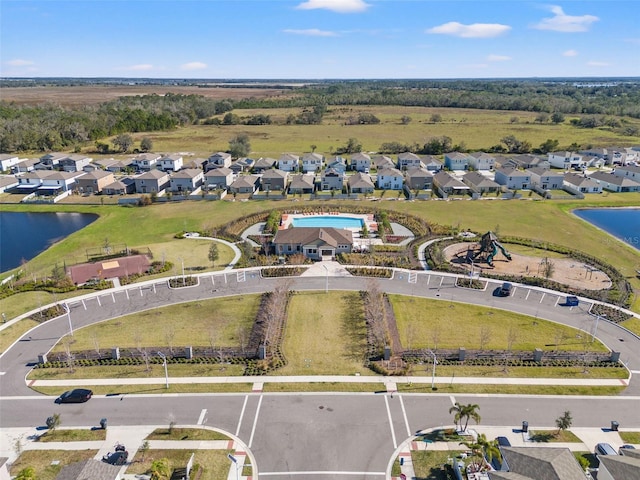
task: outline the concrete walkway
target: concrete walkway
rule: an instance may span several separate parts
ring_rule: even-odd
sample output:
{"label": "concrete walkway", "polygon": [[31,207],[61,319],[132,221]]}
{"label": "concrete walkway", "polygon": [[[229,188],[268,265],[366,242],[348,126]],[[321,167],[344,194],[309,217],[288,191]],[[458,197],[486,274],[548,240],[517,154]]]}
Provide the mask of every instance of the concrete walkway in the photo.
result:
{"label": "concrete walkway", "polygon": [[211,237],[205,237],[188,233],[184,235],[186,239],[201,239],[213,241],[223,244],[230,248],[234,251],[234,257],[230,263],[222,271],[229,271],[233,269],[240,259],[242,254],[239,248],[234,244],[225,240],[217,238]]}

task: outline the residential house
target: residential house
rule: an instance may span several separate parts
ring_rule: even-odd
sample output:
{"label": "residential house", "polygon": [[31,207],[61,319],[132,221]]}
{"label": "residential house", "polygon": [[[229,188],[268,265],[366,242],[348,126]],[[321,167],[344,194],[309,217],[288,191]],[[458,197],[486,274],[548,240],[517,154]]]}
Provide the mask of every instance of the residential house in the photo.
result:
{"label": "residential house", "polygon": [[636,181],[640,181],[640,166],[630,165],[616,167],[613,171],[614,175],[626,177]]}
{"label": "residential house", "polygon": [[402,190],[404,182],[404,177],[401,171],[395,168],[384,168],[377,171],[377,188],[387,190]]}
{"label": "residential house", "polygon": [[134,178],[135,182],[135,192],[141,194],[149,194],[153,193],[160,194],[170,187],[170,179],[169,174],[157,169],[153,169]]}
{"label": "residential house", "polygon": [[571,173],[567,173],[564,177],[564,185],[574,189],[582,193],[602,193],[602,185],[597,180],[585,175],[581,174]]}
{"label": "residential house", "polygon": [[369,173],[372,163],[371,157],[367,154],[359,152],[351,155],[350,165],[351,169],[360,172]]}
{"label": "residential house", "polygon": [[253,167],[253,173],[262,173],[269,169],[273,169],[277,162],[277,160],[272,158],[266,157],[260,157],[255,163]]}
{"label": "residential house", "polygon": [[113,465],[94,459],[88,459],[82,461],[70,464],[63,467],[55,478],[55,480],[118,480],[122,478],[120,474],[121,467]]}
{"label": "residential house", "polygon": [[240,158],[231,164],[230,168],[235,174],[246,173],[250,171],[255,163],[253,159],[244,157],[246,158]]}
{"label": "residential house", "polygon": [[54,194],[75,189],[76,187],[77,178],[85,174],[84,172],[75,172],[53,171],[42,179],[42,184],[39,190],[47,190]]}
{"label": "residential house", "polygon": [[382,155],[372,157],[372,165],[378,170],[382,170],[388,168],[394,168],[397,166],[390,157]]}
{"label": "residential house", "polygon": [[173,192],[193,192],[202,186],[204,182],[204,172],[199,169],[183,169],[171,175],[170,182],[170,190]]}
{"label": "residential house", "polygon": [[283,171],[294,172],[298,170],[300,161],[300,157],[293,154],[288,153],[281,155],[278,161],[278,168]]}
{"label": "residential house", "polygon": [[468,164],[469,168],[472,168],[477,171],[493,171],[495,167],[496,160],[494,156],[484,152],[475,152],[468,155]]}
{"label": "residential house", "polygon": [[412,190],[428,190],[432,188],[433,184],[433,173],[423,167],[413,167],[408,169],[405,173],[405,182],[408,188]]}
{"label": "residential house", "polygon": [[163,155],[157,162],[156,167],[161,170],[167,172],[176,172],[183,168],[184,159],[182,155],[179,154]]}
{"label": "residential house", "polygon": [[497,183],[491,179],[476,170],[471,172],[467,172],[462,178],[463,183],[470,187],[474,192],[482,194],[487,193],[492,193],[500,191],[501,186]]}
{"label": "residential house", "polygon": [[204,179],[206,187],[209,190],[223,189],[225,190],[232,184],[234,176],[233,172],[230,168],[224,167],[219,168],[215,168],[206,172],[204,175]]}
{"label": "residential house", "polygon": [[140,172],[147,172],[151,170],[156,168],[157,163],[160,159],[161,155],[154,153],[143,153],[135,156],[132,160],[130,164],[135,169]]}
{"label": "residential house", "polygon": [[244,175],[239,177],[234,181],[233,181],[229,187],[229,192],[233,194],[251,194],[255,193],[258,189],[260,185],[260,177],[255,175]]}
{"label": "residential house", "polygon": [[302,169],[304,173],[315,172],[319,171],[322,167],[325,159],[323,155],[314,152],[312,153],[307,153],[303,156],[302,161]]}
{"label": "residential house", "polygon": [[442,161],[431,155],[425,155],[422,160],[425,168],[430,171],[436,172],[442,169],[444,165]]}
{"label": "residential house", "polygon": [[4,193],[18,186],[19,182],[18,177],[10,175],[0,175],[0,193]]}
{"label": "residential house", "polygon": [[444,154],[444,167],[452,171],[460,171],[467,170],[469,166],[469,155],[464,153],[456,152],[450,152]]}
{"label": "residential house", "polygon": [[341,156],[335,156],[330,159],[327,160],[327,169],[331,168],[335,169],[339,171],[346,172],[347,168],[347,164],[345,159]]}
{"label": "residential house", "polygon": [[39,159],[24,159],[19,162],[11,167],[11,173],[22,173],[31,172],[35,170],[35,166],[39,163]]}
{"label": "residential house", "polygon": [[321,177],[321,190],[326,191],[336,191],[341,193],[344,185],[345,176],[345,172],[334,168],[327,168],[322,172]]}
{"label": "residential house", "polygon": [[297,174],[290,176],[289,193],[294,194],[298,193],[303,194],[313,193],[315,189],[315,175],[303,174]]}
{"label": "residential house", "polygon": [[76,154],[72,154],[60,159],[58,165],[61,170],[68,172],[75,172],[84,171],[84,168],[90,164],[92,160],[92,158],[82,155]]}
{"label": "residential house", "polygon": [[609,153],[607,148],[592,148],[594,149],[583,150],[579,152],[583,157],[586,161],[590,161],[592,159],[598,159],[602,160],[604,165],[608,165],[612,163],[609,157]]}
{"label": "residential house", "polygon": [[513,190],[526,189],[530,188],[531,184],[531,175],[525,171],[518,170],[512,167],[502,167],[495,170],[495,182],[508,188]]}
{"label": "residential house", "polygon": [[265,171],[262,175],[261,182],[261,191],[284,191],[287,189],[289,177],[289,172],[276,169],[270,169]]}
{"label": "residential house", "polygon": [[581,169],[586,163],[581,155],[577,153],[573,152],[565,151],[559,152],[548,152],[548,160],[551,166],[556,168],[560,168],[565,170],[576,169]]}
{"label": "residential house", "polygon": [[115,180],[113,173],[102,170],[94,170],[83,175],[77,178],[77,187],[80,192],[92,194],[102,193],[105,186],[112,184]]}
{"label": "residential house", "polygon": [[131,194],[135,192],[135,180],[129,177],[125,177],[103,187],[103,195],[122,195]]}
{"label": "residential house", "polygon": [[226,152],[219,152],[212,154],[208,159],[206,167],[205,165],[205,170],[209,170],[213,168],[217,168],[224,167],[228,168],[231,166],[232,160],[231,154]]}
{"label": "residential house", "polygon": [[448,195],[464,195],[469,193],[470,187],[445,171],[443,170],[436,173],[433,178],[433,185],[442,192]]}
{"label": "residential house", "polygon": [[640,152],[637,151],[631,148],[617,147],[611,147],[608,149],[609,155],[609,164],[618,165],[626,165],[632,162],[637,162],[640,158]]}
{"label": "residential house", "polygon": [[208,162],[208,159],[201,158],[197,157],[199,158],[193,158],[184,160],[183,163],[183,168],[192,168],[204,170]]}
{"label": "residential house", "polygon": [[421,158],[417,155],[413,153],[409,152],[405,152],[398,155],[397,168],[402,171],[405,171],[411,168],[419,168],[424,166]]}
{"label": "residential house", "polygon": [[573,454],[568,448],[534,447],[499,447],[502,459],[503,467],[502,471],[491,471],[488,477],[492,480],[516,479],[521,480],[585,480],[585,473]]}
{"label": "residential house", "polygon": [[109,165],[106,169],[107,170],[113,173],[118,173],[129,172],[133,168],[133,164],[129,161],[125,160],[121,160]]}
{"label": "residential house", "polygon": [[34,190],[38,188],[43,185],[44,179],[49,176],[52,172],[50,171],[34,170],[18,177],[18,189],[23,190]]}
{"label": "residential house", "polygon": [[38,170],[54,170],[58,168],[59,163],[62,159],[67,157],[67,154],[58,152],[52,152],[44,155],[40,158],[39,164],[37,164],[35,168]]}
{"label": "residential house", "polygon": [[363,194],[373,193],[375,188],[374,184],[369,174],[360,172],[355,174],[348,177],[347,183],[349,191],[354,194],[358,193]]}
{"label": "residential house", "polygon": [[548,169],[551,165],[548,160],[540,157],[528,154],[523,154],[519,155],[516,155],[512,157],[501,157],[503,156],[496,157],[496,163],[500,164],[502,168],[511,167],[519,169],[542,168]]}
{"label": "residential house", "polygon": [[529,173],[532,185],[536,186],[545,190],[557,190],[563,188],[564,174],[560,172],[541,167],[536,167],[525,170]]}
{"label": "residential house", "polygon": [[640,479],[640,459],[632,456],[620,455],[602,455],[598,457],[599,463],[598,467],[597,480],[623,480]]}
{"label": "residential house", "polygon": [[17,155],[9,154],[0,154],[0,171],[10,171],[13,166],[18,164],[21,160]]}
{"label": "residential house", "polygon": [[640,191],[640,182],[636,181],[624,176],[618,176],[612,173],[600,171],[591,173],[590,177],[600,182],[603,189],[613,192],[636,192]]}
{"label": "residential house", "polygon": [[324,257],[330,256],[332,258],[341,253],[351,253],[353,245],[353,235],[351,231],[346,229],[338,229],[330,227],[298,227],[288,229],[278,230],[273,240],[273,244],[277,255],[303,254],[308,258],[320,260]]}

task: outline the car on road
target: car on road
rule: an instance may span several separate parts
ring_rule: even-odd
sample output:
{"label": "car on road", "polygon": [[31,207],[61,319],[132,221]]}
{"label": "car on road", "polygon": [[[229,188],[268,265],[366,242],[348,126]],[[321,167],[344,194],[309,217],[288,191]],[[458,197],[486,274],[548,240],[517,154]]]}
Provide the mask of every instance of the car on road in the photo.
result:
{"label": "car on road", "polygon": [[87,401],[91,398],[93,393],[92,390],[86,389],[75,389],[73,390],[67,391],[62,394],[56,399],[56,403],[62,404],[63,403],[83,403]]}
{"label": "car on road", "polygon": [[109,453],[103,456],[102,461],[111,465],[115,465],[120,466],[125,464],[128,458],[128,451],[114,451],[116,452]]}
{"label": "car on road", "polygon": [[579,304],[579,300],[577,296],[567,296],[565,299],[564,307],[565,306],[578,306]]}
{"label": "car on road", "polygon": [[509,297],[511,294],[512,288],[512,284],[508,282],[504,282],[500,288],[498,290],[497,295],[501,297]]}

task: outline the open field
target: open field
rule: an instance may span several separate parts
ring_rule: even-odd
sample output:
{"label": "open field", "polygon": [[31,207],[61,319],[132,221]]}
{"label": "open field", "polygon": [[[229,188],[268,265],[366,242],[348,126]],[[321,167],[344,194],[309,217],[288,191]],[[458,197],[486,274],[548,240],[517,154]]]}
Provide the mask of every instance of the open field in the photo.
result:
{"label": "open field", "polygon": [[543,320],[497,309],[449,302],[443,306],[443,301],[435,301],[413,297],[389,295],[393,306],[403,347],[409,349],[455,349],[462,347],[469,349],[481,349],[480,342],[484,332],[486,337],[483,349],[507,350],[510,342],[509,335],[513,332],[511,349],[532,351],[536,348],[547,350],[595,351],[606,352],[606,347],[599,342],[591,342],[591,337],[587,334],[566,326]]}
{"label": "open field", "polygon": [[[21,470],[27,467],[32,467],[35,471],[37,480],[54,480],[62,468],[70,464],[95,457],[97,450],[27,450],[22,452],[16,461],[11,465],[10,474],[13,476],[17,475]],[[60,462],[54,465],[54,461]]]}
{"label": "open field", "polygon": [[[247,134],[251,139],[252,157],[269,156],[277,159],[284,151],[300,154],[311,151],[311,145],[316,145],[316,151],[327,155],[346,144],[349,138],[356,138],[366,152],[377,152],[383,143],[398,142],[402,144],[423,146],[431,137],[449,136],[454,144],[463,144],[467,149],[476,150],[487,149],[500,143],[501,139],[508,135],[513,135],[519,139],[529,141],[534,148],[549,139],[558,139],[559,149],[566,148],[574,142],[580,145],[611,146],[638,143],[638,137],[623,136],[608,129],[590,129],[578,128],[569,124],[570,117],[562,124],[534,123],[536,112],[497,111],[468,109],[444,109],[421,107],[359,106],[354,107],[330,107],[321,125],[286,125],[278,124],[251,126],[247,125],[192,125],[165,132],[140,132],[132,135],[136,142],[147,136],[153,141],[154,150],[168,152],[191,152],[197,157],[208,157],[213,152],[227,149],[229,140],[240,133]],[[232,112],[242,117],[260,113],[269,115],[277,122],[283,122],[288,115],[301,113],[301,108],[273,108],[275,109],[237,110]],[[349,116],[357,116],[361,113],[372,113],[382,121],[377,125],[344,125]],[[429,119],[435,113],[442,114],[443,122],[431,123]],[[413,119],[411,123],[403,125],[400,120],[403,115],[408,115]],[[624,119],[633,125],[640,125],[640,119]],[[519,123],[511,123],[511,117],[518,117]]]}
{"label": "open field", "polygon": [[175,94],[190,95],[199,95],[216,100],[229,99],[239,99],[251,97],[261,98],[277,96],[290,91],[276,88],[200,88],[195,86],[143,85],[81,85],[76,86],[46,86],[1,88],[3,101],[34,105],[45,103],[54,103],[65,107],[89,105],[93,105],[112,100],[125,96],[138,96],[154,94],[163,95],[170,92]]}

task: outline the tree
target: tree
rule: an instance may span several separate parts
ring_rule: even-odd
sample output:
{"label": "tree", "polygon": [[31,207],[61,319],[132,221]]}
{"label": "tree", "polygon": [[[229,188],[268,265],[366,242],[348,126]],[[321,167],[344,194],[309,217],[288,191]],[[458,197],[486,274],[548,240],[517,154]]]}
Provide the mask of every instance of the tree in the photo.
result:
{"label": "tree", "polygon": [[404,115],[401,118],[401,124],[404,125],[408,125],[412,120],[412,118],[410,116]]}
{"label": "tree", "polygon": [[431,115],[430,120],[433,123],[438,123],[442,122],[442,115],[438,113],[435,113]]}
{"label": "tree", "polygon": [[210,260],[214,266],[216,264],[215,263],[219,258],[218,245],[214,242],[212,242],[209,249],[208,256],[209,262]]}
{"label": "tree", "polygon": [[558,418],[557,418],[555,422],[558,429],[556,436],[560,434],[561,431],[564,431],[570,428],[572,424],[572,417],[570,411],[566,411]]}
{"label": "tree", "polygon": [[131,135],[127,134],[121,134],[117,136],[112,140],[113,145],[117,148],[117,150],[123,153],[128,152],[132,145],[133,145],[134,141]]}
{"label": "tree", "polygon": [[472,461],[476,472],[481,470],[485,463],[484,458],[485,454],[489,463],[494,458],[501,459],[501,454],[495,439],[491,441],[487,439],[485,434],[478,434],[476,441],[466,442],[460,442],[460,445],[464,445],[472,451],[473,455]]}
{"label": "tree", "polygon": [[167,480],[170,476],[170,472],[169,461],[167,458],[163,458],[154,461],[151,465],[150,470],[151,480]]}
{"label": "tree", "polygon": [[338,155],[345,154],[350,154],[357,153],[362,151],[362,144],[360,144],[356,138],[349,138],[345,146],[337,148],[335,153]]}
{"label": "tree", "polygon": [[545,278],[548,279],[552,277],[555,271],[555,264],[547,257],[545,257],[541,262],[542,273]]}
{"label": "tree", "polygon": [[563,123],[565,120],[565,116],[563,113],[559,112],[555,112],[551,115],[551,119],[552,123],[557,124]]}
{"label": "tree", "polygon": [[544,112],[541,112],[536,116],[535,121],[538,123],[545,123],[548,121],[549,117],[549,115],[548,114]]}
{"label": "tree", "polygon": [[141,141],[140,146],[141,151],[146,152],[150,152],[153,148],[153,141],[148,137],[144,137]]}
{"label": "tree", "polygon": [[150,444],[148,440],[144,440],[140,447],[139,446],[139,451],[141,455],[141,462],[144,462],[146,454],[147,454],[150,448]]}
{"label": "tree", "polygon": [[557,139],[551,140],[553,139],[547,139],[546,141],[541,144],[539,148],[541,153],[546,153],[555,151],[558,148],[559,142]]}
{"label": "tree", "polygon": [[250,140],[249,136],[245,134],[238,134],[229,141],[229,151],[234,159],[235,158],[245,157],[250,153],[251,149]]}
{"label": "tree", "polygon": [[51,432],[55,432],[56,428],[60,426],[61,422],[60,414],[56,413],[46,419],[46,425]]}
{"label": "tree", "polygon": [[464,427],[460,430],[466,431],[470,419],[473,419],[476,423],[480,422],[481,418],[478,412],[479,405],[475,404],[470,404],[464,405],[457,402],[449,410],[449,414],[454,413],[454,421],[456,425],[462,427],[462,423],[464,420]]}
{"label": "tree", "polygon": [[317,146],[314,144],[310,145],[310,146],[312,153],[316,151],[315,150],[317,149]]}
{"label": "tree", "polygon": [[223,118],[222,123],[225,125],[235,125],[240,123],[240,117],[237,115],[230,112],[227,112]]}

